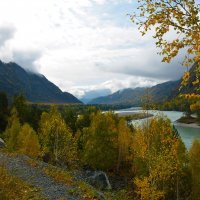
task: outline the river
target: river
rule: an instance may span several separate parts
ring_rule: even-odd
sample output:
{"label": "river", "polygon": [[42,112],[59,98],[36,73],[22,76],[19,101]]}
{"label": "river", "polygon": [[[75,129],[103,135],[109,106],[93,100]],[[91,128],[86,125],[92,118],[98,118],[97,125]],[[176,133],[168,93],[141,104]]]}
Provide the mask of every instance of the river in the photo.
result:
{"label": "river", "polygon": [[[182,112],[174,111],[160,111],[150,110],[148,111],[151,115],[152,113],[154,116],[159,114],[160,115],[167,116],[171,121],[174,125],[178,131],[187,149],[189,149],[191,146],[194,139],[196,138],[200,140],[200,127],[190,127],[184,126],[181,124],[176,123],[176,119],[177,121],[183,114]],[[134,113],[143,112],[140,107],[134,107],[132,108],[115,111],[115,113],[130,113],[128,114]],[[137,124],[139,125],[146,121],[148,119],[139,119],[141,120],[136,120],[132,121],[133,124]]]}

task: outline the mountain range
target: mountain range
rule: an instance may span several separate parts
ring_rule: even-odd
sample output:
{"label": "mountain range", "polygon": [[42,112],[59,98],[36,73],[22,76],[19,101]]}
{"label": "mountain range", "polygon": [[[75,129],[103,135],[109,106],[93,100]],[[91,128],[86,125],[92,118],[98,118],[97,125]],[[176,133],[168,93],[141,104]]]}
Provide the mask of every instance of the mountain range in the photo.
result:
{"label": "mountain range", "polygon": [[141,105],[141,101],[143,96],[148,92],[151,96],[151,97],[154,102],[158,102],[166,100],[168,98],[178,85],[179,83],[179,81],[171,81],[160,84],[159,84],[150,88],[144,88],[144,87],[132,89],[133,88],[124,89],[116,92],[110,95],[97,98],[96,98],[89,102],[89,104],[109,104],[122,105],[139,106]]}
{"label": "mountain range", "polygon": [[122,105],[139,106],[141,105],[143,96],[148,92],[148,93],[152,99],[153,102],[161,102],[166,100],[170,100],[174,98],[180,94],[191,93],[196,93],[200,94],[200,90],[195,90],[200,87],[198,83],[198,85],[194,85],[193,83],[196,79],[196,75],[195,71],[197,67],[197,63],[195,63],[190,69],[190,78],[188,83],[186,87],[181,87],[182,78],[176,81],[170,81],[156,85],[152,87],[148,88],[138,88],[132,89],[130,88],[121,90],[109,95],[96,98],[90,101],[89,104],[107,104]]}
{"label": "mountain range", "polygon": [[12,62],[8,63],[3,63],[5,62],[0,61],[0,90],[1,92],[5,92],[7,95],[9,100],[11,100],[15,94],[16,95],[17,95],[21,93],[26,97],[29,102],[38,103],[48,103],[71,104],[77,104],[83,103],[71,94],[67,92],[62,92],[56,85],[51,82],[44,76],[40,74],[37,74],[25,71],[24,69],[17,64]]}

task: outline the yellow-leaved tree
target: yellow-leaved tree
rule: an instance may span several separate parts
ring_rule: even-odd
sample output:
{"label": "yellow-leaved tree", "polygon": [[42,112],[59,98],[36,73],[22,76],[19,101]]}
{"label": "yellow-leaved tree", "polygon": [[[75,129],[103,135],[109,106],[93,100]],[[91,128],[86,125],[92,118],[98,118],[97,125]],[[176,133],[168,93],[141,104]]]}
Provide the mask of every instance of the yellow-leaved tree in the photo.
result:
{"label": "yellow-leaved tree", "polygon": [[195,139],[193,143],[189,153],[190,155],[190,165],[192,176],[192,200],[200,200],[200,144],[199,140]]}
{"label": "yellow-leaved tree", "polygon": [[24,124],[21,128],[20,132],[19,133],[18,140],[18,144],[19,152],[27,155],[31,157],[36,158],[40,155],[40,146],[38,136],[31,126],[28,124]]}
{"label": "yellow-leaved tree", "polygon": [[138,199],[145,200],[177,199],[186,199],[189,195],[189,190],[190,186],[189,183],[185,183],[188,176],[188,167],[186,151],[184,145],[173,130],[169,120],[161,117],[157,117],[150,120],[148,124],[147,124],[142,127],[138,127],[134,136],[133,148],[134,150],[133,171],[136,176],[134,180],[135,186],[135,191]]}
{"label": "yellow-leaved tree", "polygon": [[75,144],[72,137],[72,132],[66,124],[60,113],[58,112],[57,108],[53,106],[50,111],[49,113],[43,112],[41,118],[39,128],[39,138],[41,146],[42,154],[48,156],[47,160],[48,160],[54,163],[65,164],[70,165],[75,162],[76,156],[76,149]]}
{"label": "yellow-leaved tree", "polygon": [[[187,67],[193,63],[196,63],[197,65],[195,73],[196,78],[193,82],[196,86],[197,90],[200,90],[200,25],[200,9],[199,0],[138,0],[138,7],[137,12],[131,15],[131,19],[138,25],[142,35],[144,35],[151,30],[155,33],[153,37],[156,39],[156,46],[162,50],[158,53],[164,57],[162,61],[168,63],[175,57],[176,57],[180,50],[183,49],[187,52],[185,54],[185,58],[182,63]],[[182,86],[187,85],[190,78],[190,74],[187,69],[183,77]],[[169,32],[174,32],[174,36],[171,40],[169,36],[167,38]],[[200,99],[200,95],[198,94],[194,95],[193,93],[193,97]]]}
{"label": "yellow-leaved tree", "polygon": [[17,111],[14,107],[11,111],[11,115],[8,120],[8,124],[4,134],[5,139],[7,147],[7,148],[10,152],[18,150],[18,141],[19,133],[21,129],[21,124],[20,124],[18,116]]}

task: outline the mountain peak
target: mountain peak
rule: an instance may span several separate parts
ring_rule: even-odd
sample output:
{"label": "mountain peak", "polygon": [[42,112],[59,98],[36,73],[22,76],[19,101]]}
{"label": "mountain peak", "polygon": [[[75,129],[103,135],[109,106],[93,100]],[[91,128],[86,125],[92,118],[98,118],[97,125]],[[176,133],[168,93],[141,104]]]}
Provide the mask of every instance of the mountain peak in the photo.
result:
{"label": "mountain peak", "polygon": [[36,103],[59,103],[63,104],[72,103],[82,103],[75,97],[71,94],[67,92],[63,92],[54,84],[47,79],[44,75],[40,74],[32,73],[28,72],[17,64],[13,62],[5,63],[1,61],[0,62],[0,91],[6,92],[8,96],[9,100],[10,99],[15,95],[22,93],[24,94],[28,101]]}

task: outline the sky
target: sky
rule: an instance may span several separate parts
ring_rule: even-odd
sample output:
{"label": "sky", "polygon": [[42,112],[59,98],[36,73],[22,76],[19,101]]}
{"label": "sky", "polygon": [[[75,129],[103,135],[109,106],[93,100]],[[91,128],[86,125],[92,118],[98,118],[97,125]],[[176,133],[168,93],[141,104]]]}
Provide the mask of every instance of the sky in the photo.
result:
{"label": "sky", "polygon": [[63,90],[71,93],[80,98],[95,91],[99,91],[99,95],[105,94],[126,88],[145,87],[170,80],[176,80],[182,76],[184,69],[180,63],[180,59],[181,55],[170,64],[161,63],[162,58],[156,53],[159,51],[155,46],[155,41],[149,33],[143,38],[136,27],[131,21],[128,15],[134,12],[137,6],[135,0],[5,0],[0,0],[0,59],[5,62],[15,62],[28,71],[36,73],[40,73],[44,75]]}

